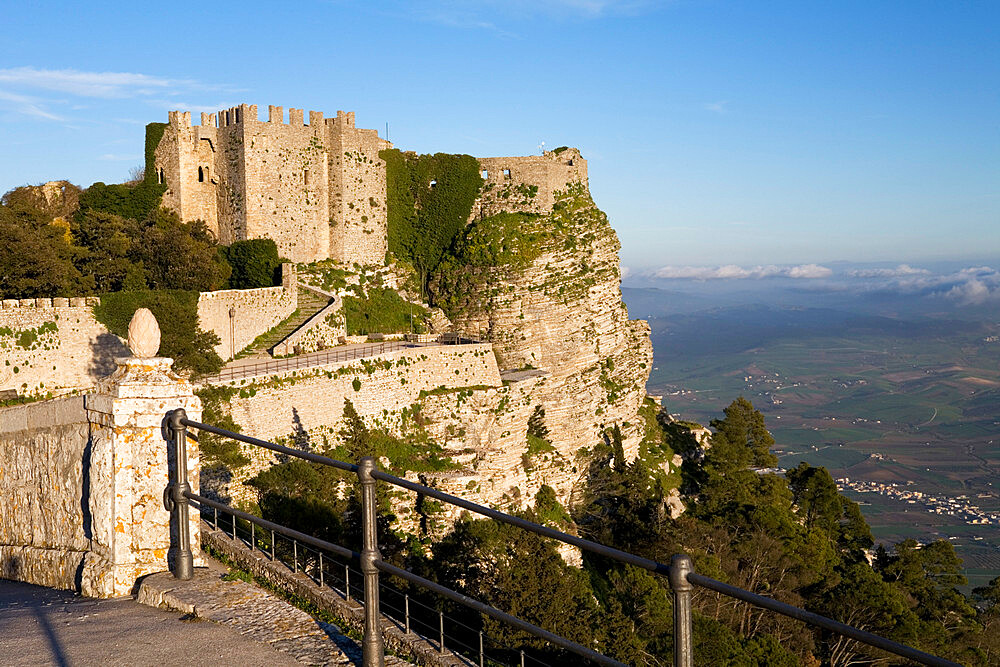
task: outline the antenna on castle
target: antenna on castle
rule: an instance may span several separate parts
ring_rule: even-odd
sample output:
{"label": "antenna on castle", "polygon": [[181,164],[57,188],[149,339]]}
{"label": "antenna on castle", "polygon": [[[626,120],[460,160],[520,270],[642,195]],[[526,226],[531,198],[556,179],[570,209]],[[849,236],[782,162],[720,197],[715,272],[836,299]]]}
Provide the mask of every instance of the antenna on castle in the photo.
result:
{"label": "antenna on castle", "polygon": [[544,155],[544,150],[545,142],[543,141],[542,140],[539,146],[538,147],[539,152],[540,150],[540,154]]}
{"label": "antenna on castle", "polygon": [[388,122],[386,122],[385,127],[385,137],[386,141],[389,141],[389,127]]}

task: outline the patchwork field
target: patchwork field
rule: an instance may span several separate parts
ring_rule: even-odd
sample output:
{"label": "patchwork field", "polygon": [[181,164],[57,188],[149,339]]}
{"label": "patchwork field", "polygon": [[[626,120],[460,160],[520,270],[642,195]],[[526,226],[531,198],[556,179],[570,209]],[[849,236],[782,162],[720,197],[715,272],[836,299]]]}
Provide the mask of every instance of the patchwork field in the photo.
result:
{"label": "patchwork field", "polygon": [[[1000,512],[1000,345],[995,324],[925,319],[909,322],[880,317],[852,316],[822,309],[743,307],[651,319],[655,365],[648,385],[651,393],[663,395],[663,403],[672,414],[706,424],[737,396],[743,395],[762,411],[775,438],[782,467],[793,466],[802,461],[827,467],[836,478],[848,478],[854,482],[879,482],[945,499],[963,498],[961,502],[989,512]],[[862,505],[877,539],[889,543],[908,537],[950,539],[966,562],[968,574],[975,584],[1000,574],[1000,525],[971,525],[966,518],[933,513],[920,502],[910,503],[875,492],[851,493]]]}

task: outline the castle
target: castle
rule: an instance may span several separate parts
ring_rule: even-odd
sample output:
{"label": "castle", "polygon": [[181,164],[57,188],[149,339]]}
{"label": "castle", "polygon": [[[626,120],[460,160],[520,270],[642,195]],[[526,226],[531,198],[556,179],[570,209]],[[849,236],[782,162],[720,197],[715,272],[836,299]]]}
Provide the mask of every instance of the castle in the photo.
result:
{"label": "castle", "polygon": [[[201,113],[201,124],[193,127],[190,112],[173,111],[153,156],[157,181],[167,186],[162,205],[177,212],[184,221],[202,219],[223,244],[254,238],[272,238],[283,256],[299,263],[330,259],[346,264],[383,265],[387,248],[386,167],[378,152],[394,147],[374,130],[356,128],[354,112],[338,111],[335,118],[325,118],[322,112],[309,111],[306,125],[303,109],[289,108],[287,123],[283,107],[270,105],[267,122],[259,120],[257,106],[244,104],[216,113]],[[573,183],[587,183],[587,164],[576,149],[565,148],[538,156],[479,158],[484,186],[471,214],[475,218],[509,210],[544,213],[551,210],[555,193]]]}

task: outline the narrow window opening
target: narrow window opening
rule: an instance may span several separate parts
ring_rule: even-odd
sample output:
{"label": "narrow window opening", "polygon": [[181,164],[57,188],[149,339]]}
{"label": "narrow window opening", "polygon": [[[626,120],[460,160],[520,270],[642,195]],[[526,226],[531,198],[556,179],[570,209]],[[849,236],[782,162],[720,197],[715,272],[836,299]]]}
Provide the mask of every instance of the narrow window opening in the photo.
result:
{"label": "narrow window opening", "polygon": [[310,172],[309,170],[305,170],[303,176],[305,185],[309,185],[310,183]]}
{"label": "narrow window opening", "polygon": [[205,180],[205,176],[203,167],[199,167],[198,170],[198,181],[200,182],[204,182]]}
{"label": "narrow window opening", "polygon": [[505,179],[510,179],[511,177],[511,173],[510,169],[503,169],[503,175]]}
{"label": "narrow window opening", "polygon": [[162,168],[161,168],[157,170],[157,174],[158,184],[162,184],[165,182],[164,173]]}
{"label": "narrow window opening", "polygon": [[573,159],[570,159],[567,164],[569,165],[567,166],[573,166],[574,164],[574,163]]}
{"label": "narrow window opening", "polygon": [[488,179],[489,175],[489,174],[488,170],[484,169],[483,171],[482,169],[481,175],[483,179]]}

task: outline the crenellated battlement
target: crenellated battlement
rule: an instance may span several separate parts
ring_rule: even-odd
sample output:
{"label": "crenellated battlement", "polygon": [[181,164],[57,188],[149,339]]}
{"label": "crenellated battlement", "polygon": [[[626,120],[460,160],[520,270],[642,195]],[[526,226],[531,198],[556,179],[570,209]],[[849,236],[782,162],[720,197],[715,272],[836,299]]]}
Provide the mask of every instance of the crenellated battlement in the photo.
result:
{"label": "crenellated battlement", "polygon": [[[176,211],[184,221],[202,219],[223,244],[246,239],[272,238],[282,255],[300,263],[330,258],[349,264],[382,265],[387,247],[386,171],[378,152],[393,146],[373,129],[358,128],[353,111],[338,110],[331,118],[317,111],[269,104],[266,121],[260,119],[257,105],[244,104],[201,115],[201,125],[192,128],[190,111],[169,111],[169,126],[155,152],[156,177],[167,187],[162,204]],[[470,217],[477,218],[507,210],[545,214],[552,209],[556,193],[576,183],[587,185],[587,163],[575,148],[561,148],[536,156],[479,158],[484,187]]]}
{"label": "crenellated battlement", "polygon": [[267,120],[260,120],[257,105],[242,104],[213,113],[201,113],[201,126],[191,127],[190,112],[170,111],[168,128],[155,151],[156,176],[167,188],[162,202],[186,220],[202,219],[224,244],[251,238],[273,238],[283,255],[301,263],[331,258],[350,263],[382,264],[386,249],[386,216],[385,167],[377,152],[392,145],[378,136],[377,130],[356,128],[354,113],[340,110],[330,119],[321,112],[280,106],[268,105]]}
{"label": "crenellated battlement", "polygon": [[69,298],[65,297],[22,299],[5,299],[0,302],[0,309],[4,310],[15,309],[40,309],[91,307],[100,305],[101,301],[99,297],[93,296],[88,297],[73,297]]}

